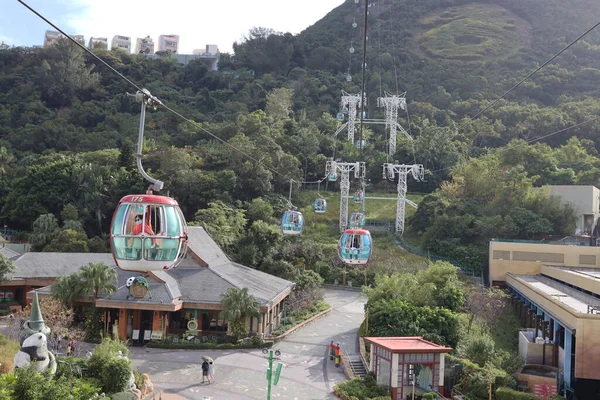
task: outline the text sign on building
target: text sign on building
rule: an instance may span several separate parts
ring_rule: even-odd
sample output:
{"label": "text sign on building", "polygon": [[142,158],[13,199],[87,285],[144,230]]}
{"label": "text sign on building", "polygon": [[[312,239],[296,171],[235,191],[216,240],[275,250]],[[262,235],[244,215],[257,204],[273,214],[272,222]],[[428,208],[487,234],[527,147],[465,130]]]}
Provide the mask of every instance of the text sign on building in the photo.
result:
{"label": "text sign on building", "polygon": [[545,400],[549,399],[553,395],[557,394],[557,386],[555,385],[550,385],[546,382],[543,383],[545,384],[535,384],[534,389],[534,396],[543,398]]}

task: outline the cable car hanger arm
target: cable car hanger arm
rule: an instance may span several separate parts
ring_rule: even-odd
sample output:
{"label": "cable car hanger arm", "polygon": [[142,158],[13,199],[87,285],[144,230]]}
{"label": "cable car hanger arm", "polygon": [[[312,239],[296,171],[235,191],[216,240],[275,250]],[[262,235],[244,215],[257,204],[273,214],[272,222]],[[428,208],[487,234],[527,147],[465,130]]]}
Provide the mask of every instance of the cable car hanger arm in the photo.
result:
{"label": "cable car hanger arm", "polygon": [[150,105],[155,111],[157,107],[163,103],[160,100],[154,96],[146,89],[142,89],[141,91],[137,91],[135,95],[129,95],[135,97],[135,100],[142,103],[140,117],[140,122],[138,136],[137,151],[135,155],[138,170],[143,177],[151,183],[151,185],[148,190],[161,191],[164,185],[164,182],[150,177],[145,171],[142,165],[142,156],[144,128],[145,122],[146,107]]}

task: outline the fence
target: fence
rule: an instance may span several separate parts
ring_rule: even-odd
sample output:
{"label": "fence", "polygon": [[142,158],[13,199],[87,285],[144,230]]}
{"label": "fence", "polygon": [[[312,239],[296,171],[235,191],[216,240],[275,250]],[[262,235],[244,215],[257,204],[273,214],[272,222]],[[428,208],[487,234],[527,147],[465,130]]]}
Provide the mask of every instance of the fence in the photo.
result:
{"label": "fence", "polygon": [[481,270],[477,270],[470,268],[466,267],[462,262],[446,257],[437,255],[432,253],[427,250],[413,246],[406,242],[401,236],[390,234],[392,238],[398,246],[413,254],[419,255],[433,261],[446,261],[451,263],[459,268],[463,274],[474,279],[478,280],[483,281],[484,278]]}

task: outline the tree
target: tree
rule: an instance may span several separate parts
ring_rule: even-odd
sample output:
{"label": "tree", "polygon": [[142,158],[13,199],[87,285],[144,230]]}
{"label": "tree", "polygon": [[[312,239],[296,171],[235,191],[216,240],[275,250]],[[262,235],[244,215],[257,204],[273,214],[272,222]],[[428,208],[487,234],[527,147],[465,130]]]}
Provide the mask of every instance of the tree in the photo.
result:
{"label": "tree", "polygon": [[469,333],[475,319],[481,322],[484,328],[488,330],[494,326],[499,316],[504,310],[507,304],[508,295],[500,289],[494,288],[488,288],[479,286],[475,286],[466,291],[466,307],[469,318],[467,333]]}
{"label": "tree", "polygon": [[84,285],[82,281],[80,273],[74,273],[69,275],[59,277],[58,281],[51,286],[51,292],[52,296],[61,302],[66,307],[72,307],[74,300],[84,295],[84,290],[83,292]]}
{"label": "tree", "polygon": [[88,239],[84,232],[80,231],[80,227],[76,221],[68,221],[67,227],[68,225],[79,230],[67,228],[62,230],[58,235],[53,238],[51,242],[44,247],[42,251],[49,252],[58,252],[81,253],[89,253],[88,243]]}
{"label": "tree", "polygon": [[114,269],[105,264],[99,263],[90,263],[82,268],[79,272],[84,294],[88,295],[93,292],[93,298],[97,300],[100,295],[107,296],[115,292],[116,290],[117,275]]}
{"label": "tree", "polygon": [[0,253],[0,282],[7,280],[8,276],[7,276],[9,273],[14,272],[15,267],[14,262],[4,255]]}
{"label": "tree", "polygon": [[208,232],[218,245],[226,249],[230,249],[233,244],[242,236],[246,222],[245,215],[245,211],[243,210],[228,206],[221,201],[209,202],[209,208],[196,211],[194,222],[196,224],[204,224]]}
{"label": "tree", "polygon": [[221,312],[221,316],[229,322],[230,324],[229,328],[236,339],[239,339],[247,333],[246,323],[246,319],[250,317],[258,317],[260,314],[260,304],[253,295],[249,293],[248,288],[239,289],[231,287],[227,291],[221,295],[221,303],[225,310]]}
{"label": "tree", "polygon": [[42,251],[59,233],[59,229],[58,222],[54,214],[49,213],[40,215],[35,221],[33,225],[33,231],[30,238],[33,251]]}

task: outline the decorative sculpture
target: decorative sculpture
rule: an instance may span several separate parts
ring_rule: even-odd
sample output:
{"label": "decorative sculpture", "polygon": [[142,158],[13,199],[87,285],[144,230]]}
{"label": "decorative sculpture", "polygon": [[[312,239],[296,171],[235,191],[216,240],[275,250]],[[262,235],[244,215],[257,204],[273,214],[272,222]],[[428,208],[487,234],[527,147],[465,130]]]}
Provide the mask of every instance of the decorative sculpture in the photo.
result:
{"label": "decorative sculpture", "polygon": [[15,369],[23,367],[33,362],[33,365],[36,371],[41,373],[49,370],[51,375],[55,374],[57,367],[55,355],[48,351],[47,342],[47,336],[51,332],[50,328],[45,325],[39,306],[39,302],[37,292],[34,292],[34,296],[32,304],[30,319],[24,323],[22,337],[24,337],[19,352],[15,355],[14,362]]}
{"label": "decorative sculpture", "polygon": [[148,294],[151,299],[152,297],[147,279],[141,276],[133,277],[128,278],[126,282],[126,286],[128,289],[128,294],[127,299],[134,297],[139,299],[143,298]]}

